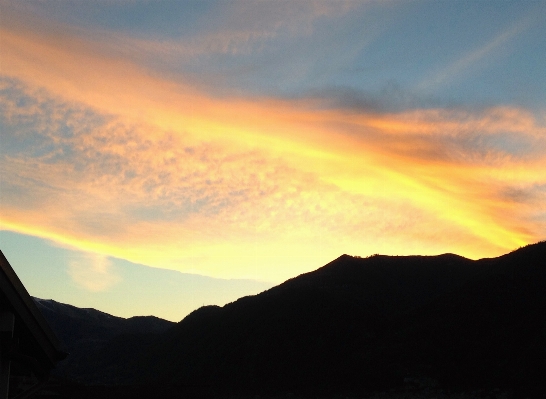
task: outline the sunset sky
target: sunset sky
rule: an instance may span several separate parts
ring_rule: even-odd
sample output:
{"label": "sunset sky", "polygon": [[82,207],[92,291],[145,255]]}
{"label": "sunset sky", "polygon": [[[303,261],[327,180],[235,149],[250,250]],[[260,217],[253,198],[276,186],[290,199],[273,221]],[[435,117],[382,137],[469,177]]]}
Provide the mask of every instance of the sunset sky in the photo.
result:
{"label": "sunset sky", "polygon": [[358,256],[456,253],[473,259],[497,256],[529,243],[546,239],[546,1],[406,1],[276,0],[166,1],[85,0],[0,1],[0,247],[31,294],[123,316],[151,314],[177,321],[202,304],[224,304],[317,268],[345,253]]}

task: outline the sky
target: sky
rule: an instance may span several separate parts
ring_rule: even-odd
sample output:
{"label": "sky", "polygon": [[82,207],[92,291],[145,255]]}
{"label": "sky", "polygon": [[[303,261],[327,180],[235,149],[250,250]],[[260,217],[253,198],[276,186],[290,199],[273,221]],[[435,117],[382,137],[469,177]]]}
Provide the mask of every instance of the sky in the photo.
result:
{"label": "sky", "polygon": [[474,259],[498,256],[546,237],[546,1],[464,1],[222,0],[218,1],[84,0],[21,1],[0,0],[0,247],[32,295],[125,316],[151,314],[177,321],[202,304],[224,304],[244,295],[252,295],[295,276],[316,269],[343,254],[363,256],[455,253]]}

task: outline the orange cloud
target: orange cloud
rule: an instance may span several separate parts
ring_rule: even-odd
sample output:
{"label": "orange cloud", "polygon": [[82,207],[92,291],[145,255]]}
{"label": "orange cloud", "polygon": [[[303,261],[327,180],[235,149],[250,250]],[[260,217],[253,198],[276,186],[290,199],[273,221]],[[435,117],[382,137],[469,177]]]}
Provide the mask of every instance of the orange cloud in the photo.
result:
{"label": "orange cloud", "polygon": [[354,254],[455,252],[472,257],[492,256],[545,237],[543,196],[546,191],[546,129],[529,111],[500,107],[471,112],[463,110],[416,110],[389,114],[357,113],[339,109],[319,110],[304,101],[213,97],[185,82],[166,80],[122,58],[104,52],[83,38],[48,32],[37,35],[20,28],[2,28],[2,74],[5,78],[0,89],[0,107],[14,150],[1,158],[3,189],[0,220],[3,228],[52,239],[57,242],[99,254],[119,257],[139,263],[223,277],[248,277],[278,281],[313,268],[345,252]]}

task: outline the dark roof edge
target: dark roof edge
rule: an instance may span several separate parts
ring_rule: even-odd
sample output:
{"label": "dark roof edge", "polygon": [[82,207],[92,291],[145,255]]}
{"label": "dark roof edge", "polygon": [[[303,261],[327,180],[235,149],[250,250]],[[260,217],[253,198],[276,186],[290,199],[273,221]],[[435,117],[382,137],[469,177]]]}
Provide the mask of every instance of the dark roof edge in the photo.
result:
{"label": "dark roof edge", "polygon": [[17,316],[19,317],[42,349],[49,360],[52,366],[58,361],[66,357],[66,353],[60,350],[60,343],[27,291],[1,250],[0,251],[0,288],[4,293]]}

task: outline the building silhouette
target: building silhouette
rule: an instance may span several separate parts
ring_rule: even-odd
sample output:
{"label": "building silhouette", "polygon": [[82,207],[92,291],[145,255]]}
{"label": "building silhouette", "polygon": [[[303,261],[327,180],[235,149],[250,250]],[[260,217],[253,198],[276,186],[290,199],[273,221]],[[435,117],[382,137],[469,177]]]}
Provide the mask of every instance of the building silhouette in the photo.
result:
{"label": "building silhouette", "polygon": [[48,379],[51,370],[59,360],[63,359],[68,355],[61,350],[59,342],[22,283],[2,252],[0,250],[0,399],[11,398],[21,399],[30,397],[44,386]]}

